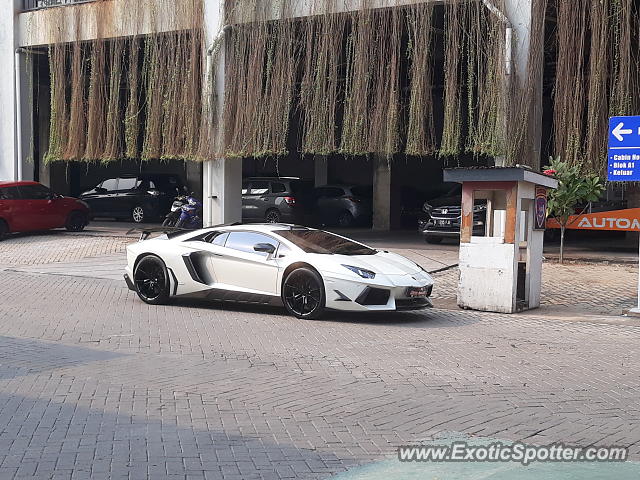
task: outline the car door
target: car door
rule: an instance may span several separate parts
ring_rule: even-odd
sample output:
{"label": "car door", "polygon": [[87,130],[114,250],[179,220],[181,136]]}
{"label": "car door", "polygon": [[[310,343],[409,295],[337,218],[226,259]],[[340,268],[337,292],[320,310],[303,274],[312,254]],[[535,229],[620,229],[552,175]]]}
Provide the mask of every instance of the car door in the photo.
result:
{"label": "car door", "polygon": [[271,182],[262,180],[252,180],[246,190],[247,194],[243,194],[242,200],[243,208],[243,217],[248,220],[264,220],[267,208],[272,204],[269,203],[270,183]]}
{"label": "car door", "polygon": [[118,179],[115,178],[105,180],[100,184],[93,191],[86,195],[83,195],[82,200],[89,204],[94,216],[115,216],[114,194],[118,187]]}
{"label": "car door", "polygon": [[125,177],[118,179],[117,190],[114,191],[112,196],[109,201],[113,210],[113,214],[117,217],[128,218],[130,215],[134,207],[144,202],[143,199],[142,193],[138,188],[142,182],[137,177]]}
{"label": "car door", "polygon": [[14,232],[21,231],[25,225],[25,219],[22,210],[23,203],[20,200],[18,188],[15,185],[10,187],[0,187],[0,218],[7,222],[10,230]]}
{"label": "car door", "polygon": [[261,233],[248,231],[231,231],[228,236],[224,247],[218,250],[219,255],[212,257],[213,272],[217,282],[233,288],[244,289],[275,296],[277,291],[278,267],[275,255],[255,251],[254,246],[261,243],[267,243],[273,245],[276,250],[279,242],[272,237]]}
{"label": "car door", "polygon": [[317,195],[315,205],[316,211],[324,222],[334,222],[342,209],[343,209],[341,205],[340,200],[344,194],[344,189],[337,187],[321,187],[317,189]]}
{"label": "car door", "polygon": [[29,184],[18,186],[23,208],[23,213],[26,224],[25,231],[30,230],[45,230],[62,226],[66,220],[64,217],[64,209],[60,206],[61,199],[53,198],[52,192],[45,186],[38,184]]}

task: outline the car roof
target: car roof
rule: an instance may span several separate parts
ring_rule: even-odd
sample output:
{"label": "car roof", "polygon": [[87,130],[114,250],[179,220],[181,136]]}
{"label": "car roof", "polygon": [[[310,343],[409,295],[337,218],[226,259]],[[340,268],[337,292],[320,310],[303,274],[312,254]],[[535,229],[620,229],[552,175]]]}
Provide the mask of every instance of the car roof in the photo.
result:
{"label": "car roof", "polygon": [[31,185],[40,185],[39,182],[29,181],[0,181],[0,187],[22,186]]}
{"label": "car roof", "polygon": [[305,226],[291,224],[277,223],[251,223],[249,224],[243,224],[221,225],[209,227],[203,230],[214,231],[218,231],[222,230],[227,231],[245,231],[249,230],[254,232],[269,233],[282,230],[289,230],[293,229],[298,230],[315,230]]}

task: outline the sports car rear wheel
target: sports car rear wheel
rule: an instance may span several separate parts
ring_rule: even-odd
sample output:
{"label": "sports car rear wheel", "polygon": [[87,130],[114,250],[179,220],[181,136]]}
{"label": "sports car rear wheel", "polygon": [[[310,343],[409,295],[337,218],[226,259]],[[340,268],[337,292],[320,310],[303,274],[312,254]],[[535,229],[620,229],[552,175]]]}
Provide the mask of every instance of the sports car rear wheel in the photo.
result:
{"label": "sports car rear wheel", "polygon": [[308,268],[299,268],[289,273],[284,282],[282,290],[282,300],[288,312],[298,318],[305,319],[317,319],[323,314],[325,307],[325,297],[323,281],[319,274],[315,271]]}
{"label": "sports car rear wheel", "polygon": [[158,305],[167,303],[169,299],[169,279],[167,270],[163,261],[158,257],[153,255],[149,255],[140,260],[135,269],[134,274],[134,283],[137,293],[141,300],[149,304]]}

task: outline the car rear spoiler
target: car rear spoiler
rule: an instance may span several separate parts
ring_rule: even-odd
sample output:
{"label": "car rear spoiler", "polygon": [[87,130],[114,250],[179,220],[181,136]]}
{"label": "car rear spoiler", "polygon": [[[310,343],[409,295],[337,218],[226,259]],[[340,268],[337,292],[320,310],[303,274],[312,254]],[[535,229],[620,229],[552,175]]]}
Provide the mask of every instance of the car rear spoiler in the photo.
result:
{"label": "car rear spoiler", "polygon": [[[170,238],[186,232],[192,231],[194,230],[185,229],[177,227],[161,226],[160,227],[138,228],[133,228],[126,232],[127,236],[134,233],[140,233],[140,237],[139,241],[145,240],[153,233],[162,233],[167,234]],[[242,225],[242,222],[234,222],[230,223],[215,225],[207,228],[216,228],[221,227]]]}
{"label": "car rear spoiler", "polygon": [[172,236],[189,231],[185,229],[176,227],[163,226],[161,227],[137,228],[133,228],[127,231],[126,234],[129,235],[136,233],[140,233],[139,241],[147,240],[149,236],[154,233],[163,233]]}

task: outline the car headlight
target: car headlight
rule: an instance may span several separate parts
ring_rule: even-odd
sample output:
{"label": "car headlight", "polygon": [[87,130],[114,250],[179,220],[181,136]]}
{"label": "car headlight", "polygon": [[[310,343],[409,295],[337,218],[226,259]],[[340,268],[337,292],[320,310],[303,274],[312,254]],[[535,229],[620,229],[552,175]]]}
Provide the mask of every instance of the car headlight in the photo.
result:
{"label": "car headlight", "polygon": [[431,214],[433,208],[430,204],[426,203],[424,203],[422,209],[425,213]]}
{"label": "car headlight", "polygon": [[341,265],[346,268],[363,278],[372,279],[376,276],[375,272],[369,270],[354,266],[346,265]]}

